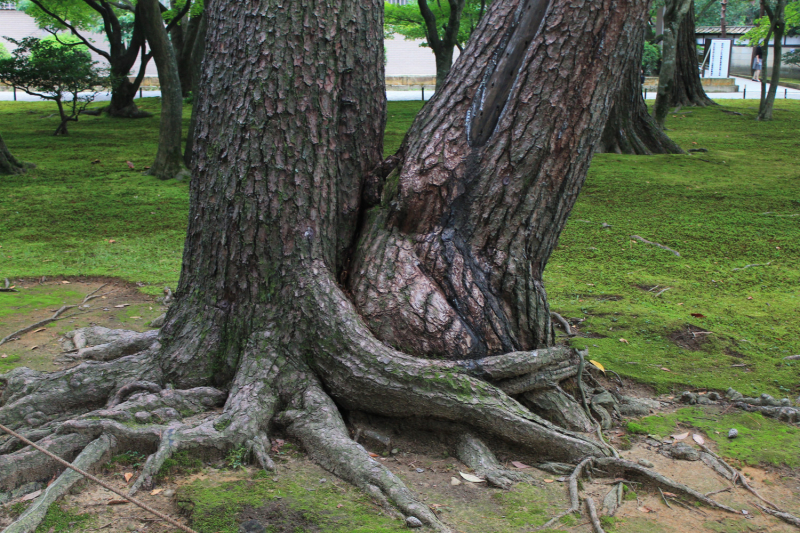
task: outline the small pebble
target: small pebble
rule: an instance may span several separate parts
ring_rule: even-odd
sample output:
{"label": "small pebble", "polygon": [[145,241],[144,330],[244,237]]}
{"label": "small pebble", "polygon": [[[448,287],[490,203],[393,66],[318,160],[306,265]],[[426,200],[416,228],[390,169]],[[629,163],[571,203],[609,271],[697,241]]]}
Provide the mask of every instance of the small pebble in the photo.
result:
{"label": "small pebble", "polygon": [[422,468],[416,468],[416,472],[419,473],[423,473],[426,471]]}
{"label": "small pebble", "polygon": [[321,478],[318,482],[322,484],[327,482],[327,479],[325,478]]}
{"label": "small pebble", "polygon": [[163,494],[166,497],[171,497],[175,495],[175,490],[173,489],[168,489],[164,491]]}
{"label": "small pebble", "polygon": [[417,528],[422,527],[422,523],[418,518],[411,516],[410,516],[406,518],[406,523],[409,528]]}
{"label": "small pebble", "polygon": [[656,465],[650,461],[646,459],[638,459],[638,464],[647,468],[652,468]]}
{"label": "small pebble", "polygon": [[399,449],[395,448],[393,448],[390,453],[393,455],[397,455],[399,453]]}
{"label": "small pebble", "polygon": [[241,524],[239,528],[239,533],[265,533],[266,529],[261,523],[256,520],[250,520]]}
{"label": "small pebble", "polygon": [[731,439],[736,438],[738,435],[738,430],[734,428],[733,428],[729,430],[728,434],[728,438]]}
{"label": "small pebble", "polygon": [[454,477],[451,477],[450,484],[453,486],[457,486],[461,484],[461,481],[458,479]]}

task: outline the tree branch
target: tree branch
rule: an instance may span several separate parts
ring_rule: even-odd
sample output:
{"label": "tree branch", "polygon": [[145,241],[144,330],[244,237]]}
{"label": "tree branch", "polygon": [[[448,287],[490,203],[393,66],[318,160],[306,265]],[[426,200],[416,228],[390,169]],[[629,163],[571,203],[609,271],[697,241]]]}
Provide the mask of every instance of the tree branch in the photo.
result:
{"label": "tree branch", "polygon": [[42,11],[56,20],[61,24],[66,27],[89,48],[98,54],[110,61],[111,57],[109,53],[95,46],[79,33],[76,28],[64,19],[48,9],[38,0],[31,0],[31,2],[42,10]]}
{"label": "tree branch", "polygon": [[185,4],[181,10],[168,24],[166,28],[168,34],[177,24],[188,12],[191,6],[191,0],[186,0]]}
{"label": "tree branch", "polygon": [[438,36],[438,32],[436,18],[427,3],[427,0],[418,0],[418,5],[425,24],[429,45],[434,52],[438,54],[442,49],[442,43]]}

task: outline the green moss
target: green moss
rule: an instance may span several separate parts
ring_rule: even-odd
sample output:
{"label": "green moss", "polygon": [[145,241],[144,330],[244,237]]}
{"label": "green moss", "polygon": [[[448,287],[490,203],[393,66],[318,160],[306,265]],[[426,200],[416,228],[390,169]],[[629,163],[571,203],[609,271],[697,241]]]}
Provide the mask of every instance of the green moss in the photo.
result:
{"label": "green moss", "polygon": [[202,461],[196,457],[192,457],[189,451],[181,451],[174,454],[164,461],[156,476],[157,479],[164,479],[179,474],[191,474],[199,472],[203,466]]}
{"label": "green moss", "polygon": [[82,514],[64,508],[57,503],[50,506],[42,522],[36,529],[36,533],[48,533],[71,532],[77,531],[93,522],[94,518],[89,514]]}
{"label": "green moss", "polygon": [[[687,428],[697,428],[717,443],[720,454],[728,458],[736,459],[751,465],[762,463],[774,465],[784,465],[794,468],[800,467],[800,427],[783,423],[776,420],[764,417],[759,413],[733,411],[723,414],[711,409],[701,409],[697,407],[688,407],[669,414],[646,417],[634,424],[643,433],[665,436],[678,432],[683,432]],[[740,435],[734,439],[727,439],[727,433],[730,428],[736,428]]]}
{"label": "green moss", "polygon": [[123,453],[113,456],[107,463],[103,465],[104,469],[108,470],[112,469],[116,466],[128,466],[135,469],[143,465],[147,458],[145,454],[135,451],[127,451]]}

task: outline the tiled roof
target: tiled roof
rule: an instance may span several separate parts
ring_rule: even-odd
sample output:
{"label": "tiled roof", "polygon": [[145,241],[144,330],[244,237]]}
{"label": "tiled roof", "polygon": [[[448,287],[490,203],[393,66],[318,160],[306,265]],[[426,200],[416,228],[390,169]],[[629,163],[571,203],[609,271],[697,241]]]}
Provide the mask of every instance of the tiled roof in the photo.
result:
{"label": "tiled roof", "polygon": [[[695,32],[696,35],[716,34],[721,34],[721,26],[705,26],[703,27],[696,27]],[[726,28],[727,34],[736,35],[742,35],[746,33],[755,26],[730,26]]]}

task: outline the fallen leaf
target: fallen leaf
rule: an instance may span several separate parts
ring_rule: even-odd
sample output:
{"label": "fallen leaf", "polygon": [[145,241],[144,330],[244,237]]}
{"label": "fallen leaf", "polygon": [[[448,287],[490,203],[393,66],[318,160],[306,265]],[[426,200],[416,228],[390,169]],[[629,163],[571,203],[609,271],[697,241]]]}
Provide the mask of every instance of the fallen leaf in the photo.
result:
{"label": "fallen leaf", "polygon": [[689,433],[688,432],[680,434],[672,435],[671,436],[672,438],[676,440],[682,440],[688,437]]}
{"label": "fallen leaf", "polygon": [[516,461],[512,461],[511,464],[515,467],[519,469],[523,469],[530,468],[530,466],[525,464],[521,462]]}
{"label": "fallen leaf", "polygon": [[38,345],[36,345],[30,348],[31,352],[32,351],[37,349],[38,347]]}
{"label": "fallen leaf", "polygon": [[32,492],[24,496],[20,499],[21,502],[28,501],[32,500],[39,496],[42,492],[42,490],[39,490]]}
{"label": "fallen leaf", "polygon": [[460,476],[467,481],[474,483],[486,482],[485,481],[485,480],[471,474],[467,474],[462,472],[459,472]]}
{"label": "fallen leaf", "polygon": [[692,437],[695,442],[701,445],[705,444],[704,438],[698,434],[693,434]]}
{"label": "fallen leaf", "polygon": [[598,362],[593,360],[589,360],[589,364],[590,363],[599,369],[604,373],[605,373],[605,369],[603,365],[602,364]]}
{"label": "fallen leaf", "polygon": [[43,331],[47,330],[45,329],[47,328],[40,328],[35,330],[31,333],[37,333]]}
{"label": "fallen leaf", "polygon": [[150,495],[156,495],[162,492],[165,489],[157,488],[159,489],[155,489],[150,492]]}
{"label": "fallen leaf", "polygon": [[692,318],[693,317],[700,318],[705,318],[705,315],[703,315],[699,313],[691,313]]}
{"label": "fallen leaf", "polygon": [[674,497],[672,498],[677,497],[677,495],[673,493],[665,491],[663,491],[663,493],[665,496]]}
{"label": "fallen leaf", "polygon": [[148,170],[152,167],[148,166],[146,166],[142,168],[144,168],[144,170]]}
{"label": "fallen leaf", "polygon": [[91,164],[95,164],[100,163],[100,160],[98,159],[94,159],[96,160],[91,161]]}
{"label": "fallen leaf", "polygon": [[374,452],[370,452],[369,455],[371,457],[376,458],[374,457],[379,457],[379,454],[373,453]]}
{"label": "fallen leaf", "polygon": [[550,479],[544,479],[543,481],[546,483],[552,483],[556,480]]}
{"label": "fallen leaf", "polygon": [[143,318],[140,316],[133,316],[129,317],[132,319],[136,319],[137,320]]}
{"label": "fallen leaf", "polygon": [[135,165],[130,161],[126,161],[127,164],[130,169],[134,169],[135,167]]}
{"label": "fallen leaf", "polygon": [[620,338],[619,341],[626,344],[630,344],[629,343],[626,339],[622,338]]}
{"label": "fallen leaf", "polygon": [[2,354],[1,356],[0,354],[0,358],[6,358],[9,356],[6,354]]}
{"label": "fallen leaf", "polygon": [[751,297],[747,297],[747,300],[753,300],[753,297],[749,296]]}
{"label": "fallen leaf", "polygon": [[116,305],[113,307],[118,308],[122,308],[132,305],[130,304],[119,304],[121,305]]}
{"label": "fallen leaf", "polygon": [[671,372],[671,370],[665,367],[664,367],[659,368],[663,371]]}
{"label": "fallen leaf", "polygon": [[343,504],[337,504],[337,508],[342,508],[343,506]]}
{"label": "fallen leaf", "polygon": [[107,505],[119,505],[131,503],[127,500],[121,499],[112,499],[107,502]]}
{"label": "fallen leaf", "polygon": [[133,475],[133,473],[127,472],[129,473],[125,473],[124,476],[126,483],[127,483],[132,479]]}
{"label": "fallen leaf", "polygon": [[65,280],[62,280],[62,284],[70,284],[70,282]]}
{"label": "fallen leaf", "polygon": [[647,507],[644,506],[636,508],[641,512],[648,513],[652,512],[652,510]]}

